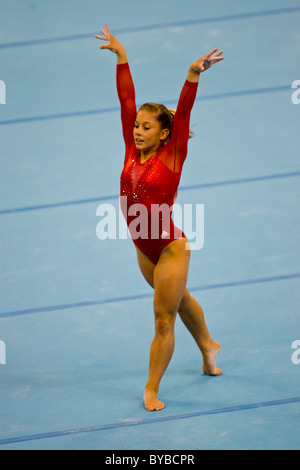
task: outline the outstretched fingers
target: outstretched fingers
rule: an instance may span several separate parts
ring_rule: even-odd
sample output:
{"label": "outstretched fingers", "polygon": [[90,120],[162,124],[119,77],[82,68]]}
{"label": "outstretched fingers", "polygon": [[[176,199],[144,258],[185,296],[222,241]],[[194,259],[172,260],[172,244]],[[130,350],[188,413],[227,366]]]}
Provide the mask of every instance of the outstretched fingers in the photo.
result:
{"label": "outstretched fingers", "polygon": [[110,40],[111,36],[111,34],[107,26],[107,24],[104,25],[104,31],[103,29],[101,30],[107,40]]}
{"label": "outstretched fingers", "polygon": [[100,35],[95,35],[96,38],[101,40],[110,41],[111,39],[111,34],[106,24],[104,25],[104,29],[101,29],[102,36]]}
{"label": "outstretched fingers", "polygon": [[216,48],[212,50],[203,56],[203,58],[208,58],[212,56],[217,50],[218,52],[218,48]]}
{"label": "outstretched fingers", "polygon": [[218,52],[218,48],[216,48],[211,51],[203,56],[200,60],[200,63],[202,63],[202,71],[204,71],[208,69],[213,65],[225,59],[225,58],[226,57],[222,56],[223,52],[223,50],[222,50]]}
{"label": "outstretched fingers", "polygon": [[[224,51],[222,50],[217,53],[216,53],[218,50],[218,48],[216,48],[203,56],[204,61],[217,61],[222,60],[226,57],[222,56],[222,55]],[[221,56],[223,57],[220,57]]]}
{"label": "outstretched fingers", "polygon": [[112,34],[108,28],[107,24],[105,24],[103,29],[101,31],[102,35],[95,35],[96,38],[107,42],[106,44],[101,44],[100,49],[108,50],[118,55],[118,62],[119,64],[128,62],[127,61],[126,53],[125,49],[118,39]]}

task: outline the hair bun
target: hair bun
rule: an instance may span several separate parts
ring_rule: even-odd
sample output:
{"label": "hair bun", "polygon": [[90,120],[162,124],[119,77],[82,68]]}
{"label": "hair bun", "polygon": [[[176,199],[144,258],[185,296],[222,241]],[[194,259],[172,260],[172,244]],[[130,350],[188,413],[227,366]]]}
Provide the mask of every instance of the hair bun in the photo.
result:
{"label": "hair bun", "polygon": [[[173,109],[172,108],[168,109],[168,110],[172,117],[173,120],[176,113],[176,109]],[[189,136],[190,140],[194,135],[194,133],[190,128],[189,132]]]}

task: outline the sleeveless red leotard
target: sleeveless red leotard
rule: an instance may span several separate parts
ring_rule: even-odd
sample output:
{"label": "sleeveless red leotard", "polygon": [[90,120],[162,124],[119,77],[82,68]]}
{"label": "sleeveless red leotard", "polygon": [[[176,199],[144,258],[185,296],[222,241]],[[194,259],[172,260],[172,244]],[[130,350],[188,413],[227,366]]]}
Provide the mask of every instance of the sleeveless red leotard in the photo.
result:
{"label": "sleeveless red leotard", "polygon": [[117,89],[121,107],[121,116],[123,132],[126,148],[124,167],[121,177],[121,208],[127,223],[132,239],[141,252],[156,264],[163,249],[174,240],[185,237],[184,233],[175,226],[172,219],[172,209],[180,180],[183,165],[186,158],[189,135],[190,116],[196,96],[198,84],[186,81],[182,90],[174,119],[172,135],[166,145],[142,164],[140,160],[140,151],[136,149],[133,134],[134,125],[137,113],[135,98],[135,90],[128,63],[117,66]]}

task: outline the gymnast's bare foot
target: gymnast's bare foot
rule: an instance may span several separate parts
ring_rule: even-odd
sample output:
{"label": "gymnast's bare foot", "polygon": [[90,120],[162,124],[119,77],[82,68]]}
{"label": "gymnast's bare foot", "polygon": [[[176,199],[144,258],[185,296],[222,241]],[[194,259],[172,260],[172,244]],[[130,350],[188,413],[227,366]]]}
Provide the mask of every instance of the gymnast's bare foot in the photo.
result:
{"label": "gymnast's bare foot", "polygon": [[216,367],[216,358],[220,351],[221,351],[221,347],[219,343],[211,339],[211,343],[209,346],[204,352],[202,350],[203,358],[203,371],[206,375],[213,376],[217,376],[222,374],[222,370]]}
{"label": "gymnast's bare foot", "polygon": [[152,391],[147,388],[145,388],[144,397],[144,401],[145,407],[147,411],[156,411],[161,410],[165,408],[165,404],[158,399],[157,397],[157,393],[154,391]]}

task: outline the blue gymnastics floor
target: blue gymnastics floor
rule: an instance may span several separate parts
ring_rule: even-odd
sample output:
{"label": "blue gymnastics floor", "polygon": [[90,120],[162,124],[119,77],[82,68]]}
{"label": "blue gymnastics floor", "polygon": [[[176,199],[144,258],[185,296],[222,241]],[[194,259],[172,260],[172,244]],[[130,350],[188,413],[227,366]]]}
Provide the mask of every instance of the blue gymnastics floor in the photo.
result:
{"label": "blue gymnastics floor", "polygon": [[[300,2],[296,0],[255,0],[247,4],[243,1],[155,0],[151,2],[109,0],[2,0],[0,19],[0,79],[5,85],[6,97],[0,95],[0,138],[1,160],[0,183],[1,262],[0,339],[0,450],[39,449],[94,449],[105,450],[300,449],[300,356],[291,345],[300,339],[300,295],[299,220],[300,174],[299,145],[300,105],[294,104],[300,96],[291,84],[300,79]],[[115,57],[100,49],[93,35],[100,31],[105,21],[126,47],[135,84],[138,104],[154,100],[175,107],[190,64],[213,47],[223,48],[226,60],[202,76],[191,122],[196,135],[190,142],[178,200],[182,204],[205,204],[205,244],[201,251],[193,251],[188,286],[204,309],[210,330],[223,347],[218,363],[224,374],[214,379],[201,373],[201,358],[196,346],[178,318],[174,358],[162,382],[160,395],[167,405],[164,411],[152,414],[144,411],[142,397],[148,371],[148,354],[153,335],[152,293],[139,272],[131,240],[99,240],[96,235],[98,205],[111,204],[118,210],[119,177],[122,167],[124,151],[115,82]]]}

